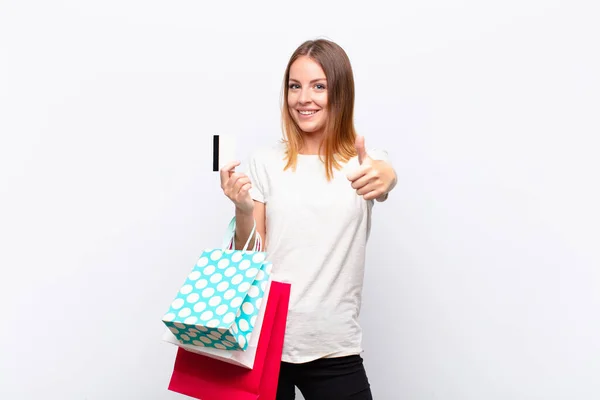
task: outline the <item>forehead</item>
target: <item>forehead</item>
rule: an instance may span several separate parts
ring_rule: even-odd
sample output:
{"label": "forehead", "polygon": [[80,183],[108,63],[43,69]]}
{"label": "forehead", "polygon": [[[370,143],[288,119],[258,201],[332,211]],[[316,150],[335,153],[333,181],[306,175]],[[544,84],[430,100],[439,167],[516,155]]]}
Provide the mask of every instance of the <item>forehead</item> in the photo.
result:
{"label": "forehead", "polygon": [[306,56],[301,56],[293,62],[290,68],[290,79],[302,80],[306,80],[325,79],[326,76],[323,70],[319,64],[311,58]]}

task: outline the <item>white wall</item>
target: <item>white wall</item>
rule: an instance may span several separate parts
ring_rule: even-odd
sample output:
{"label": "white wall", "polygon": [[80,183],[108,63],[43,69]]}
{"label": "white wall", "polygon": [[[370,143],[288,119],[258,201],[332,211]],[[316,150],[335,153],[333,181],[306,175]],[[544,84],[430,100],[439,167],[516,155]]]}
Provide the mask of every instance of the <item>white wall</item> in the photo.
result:
{"label": "white wall", "polygon": [[219,245],[232,209],[223,196],[211,167],[211,135],[236,134],[241,156],[280,137],[278,112],[281,77],[289,55],[304,39],[324,36],[339,42],[349,53],[355,70],[357,89],[356,122],[368,145],[389,149],[401,181],[387,204],[377,205],[368,261],[363,312],[365,359],[376,399],[447,400],[584,400],[600,398],[600,293],[598,147],[600,97],[598,5],[569,1],[414,1],[386,5],[382,2],[289,3],[217,2],[114,1],[0,2],[0,299],[3,309],[0,336],[0,399],[176,399],[182,397],[166,390],[176,349],[160,340],[163,329],[159,318],[202,248]]}

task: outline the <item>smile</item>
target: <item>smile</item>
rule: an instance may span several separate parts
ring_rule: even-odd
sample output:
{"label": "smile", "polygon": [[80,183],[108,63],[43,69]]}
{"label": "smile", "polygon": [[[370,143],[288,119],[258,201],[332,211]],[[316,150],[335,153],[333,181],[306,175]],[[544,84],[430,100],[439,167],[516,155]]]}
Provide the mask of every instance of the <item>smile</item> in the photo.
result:
{"label": "smile", "polygon": [[319,110],[298,110],[299,114],[307,116],[316,114]]}

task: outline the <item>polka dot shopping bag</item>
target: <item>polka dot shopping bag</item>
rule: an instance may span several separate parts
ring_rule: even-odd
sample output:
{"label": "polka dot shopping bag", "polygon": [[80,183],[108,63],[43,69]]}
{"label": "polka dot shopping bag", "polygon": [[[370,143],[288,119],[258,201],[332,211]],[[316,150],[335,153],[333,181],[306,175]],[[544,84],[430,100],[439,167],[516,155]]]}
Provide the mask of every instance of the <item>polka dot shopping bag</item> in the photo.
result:
{"label": "polka dot shopping bag", "polygon": [[208,354],[218,355],[220,351],[246,351],[251,343],[256,342],[257,338],[252,337],[263,310],[263,301],[266,297],[271,280],[271,263],[266,260],[266,253],[261,251],[261,239],[257,232],[253,250],[248,251],[248,246],[256,230],[256,221],[243,250],[233,250],[232,244],[235,231],[235,216],[230,223],[222,248],[204,250],[183,283],[162,320],[175,339],[182,347],[195,348],[206,348]]}
{"label": "polka dot shopping bag", "polygon": [[[265,306],[263,325],[259,337],[254,365],[252,369],[243,368],[224,362],[185,350],[181,347],[178,349],[168,389],[175,392],[197,399],[206,400],[275,400],[277,391],[288,309],[291,284],[273,281],[269,290],[268,299]],[[245,353],[240,351],[232,351],[229,353]]]}

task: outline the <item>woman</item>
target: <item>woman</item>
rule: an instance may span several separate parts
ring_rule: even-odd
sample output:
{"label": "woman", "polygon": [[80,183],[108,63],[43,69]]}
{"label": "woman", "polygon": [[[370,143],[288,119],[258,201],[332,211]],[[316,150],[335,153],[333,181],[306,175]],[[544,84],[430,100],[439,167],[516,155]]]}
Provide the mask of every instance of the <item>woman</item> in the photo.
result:
{"label": "woman", "polygon": [[371,392],[361,356],[361,328],[358,322],[364,273],[365,249],[370,230],[373,200],[384,201],[396,183],[396,175],[384,152],[371,151],[367,154],[362,137],[357,137],[353,124],[354,86],[353,72],[348,58],[343,49],[331,41],[317,40],[304,42],[292,55],[285,72],[282,114],[284,140],[275,146],[256,152],[250,159],[248,175],[234,171],[240,162],[229,163],[221,171],[221,182],[224,193],[235,205],[236,224],[235,249],[242,249],[256,220],[256,231],[265,241],[266,250],[273,265],[273,280],[291,283],[291,294],[277,398],[281,400],[294,399],[296,385],[307,399],[372,399]]}

